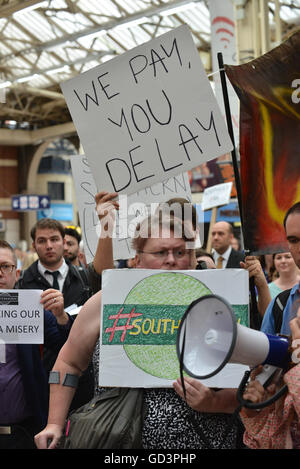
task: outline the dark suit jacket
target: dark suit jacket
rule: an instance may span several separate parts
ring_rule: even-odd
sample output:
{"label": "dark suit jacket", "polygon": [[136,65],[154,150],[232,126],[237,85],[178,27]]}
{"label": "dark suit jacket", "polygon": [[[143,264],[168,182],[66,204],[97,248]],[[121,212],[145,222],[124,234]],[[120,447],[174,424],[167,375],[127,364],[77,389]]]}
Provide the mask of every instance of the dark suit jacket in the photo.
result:
{"label": "dark suit jacket", "polygon": [[[67,307],[75,303],[79,306],[83,305],[89,298],[91,295],[87,278],[85,283],[79,271],[79,270],[68,262],[69,270],[63,286],[64,306]],[[35,261],[30,267],[23,272],[15,288],[24,289],[38,289],[45,290],[52,287],[44,277],[40,273],[38,269],[38,261]]]}
{"label": "dark suit jacket", "polygon": [[237,250],[232,249],[227,263],[226,268],[240,268],[240,261],[244,261],[245,257],[244,253],[240,251],[235,251]]}

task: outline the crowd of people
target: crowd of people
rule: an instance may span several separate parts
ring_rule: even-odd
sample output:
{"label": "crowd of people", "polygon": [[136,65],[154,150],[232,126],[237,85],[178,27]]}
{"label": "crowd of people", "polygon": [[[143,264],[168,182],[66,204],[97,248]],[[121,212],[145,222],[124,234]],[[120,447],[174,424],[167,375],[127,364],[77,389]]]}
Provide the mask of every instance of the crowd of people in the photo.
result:
{"label": "crowd of people", "polygon": [[[18,263],[17,250],[6,241],[0,241],[0,289],[42,289],[41,302],[44,308],[44,343],[42,347],[34,344],[0,344],[5,353],[0,365],[0,392],[3,397],[0,408],[0,449],[43,448],[58,448],[69,413],[91,400],[94,395],[106,392],[98,384],[99,341],[103,270],[115,268],[112,238],[112,228],[119,205],[115,193],[99,192],[94,199],[101,226],[101,232],[93,262],[88,264],[85,259],[79,230],[75,227],[64,227],[57,220],[41,219],[31,229],[33,255],[29,265]],[[267,334],[283,333],[292,338],[291,350],[300,337],[300,311],[298,314],[300,262],[300,202],[287,212],[284,222],[289,252],[273,254],[273,267],[266,272],[265,265],[260,258],[251,255],[245,256],[229,222],[221,221],[215,223],[211,231],[212,252],[194,248],[198,230],[196,213],[192,206],[189,217],[184,210],[170,211],[165,203],[159,206],[156,212],[137,225],[133,245],[136,255],[122,267],[141,269],[188,270],[243,268],[247,270],[255,285],[255,306],[250,296],[250,316],[256,308],[260,319],[262,331]],[[232,421],[232,416],[238,405],[235,389],[214,389],[191,377],[176,380],[170,389],[144,389],[144,410],[142,430],[142,447],[146,449],[257,448],[300,448],[299,403],[299,365],[295,364],[284,373],[282,379],[287,385],[287,393],[274,404],[259,412],[242,409],[238,417]],[[254,403],[261,402],[274,392],[274,384],[265,389],[258,383],[255,370],[243,397]],[[273,311],[278,294],[288,290],[287,304],[283,306],[279,330],[276,329]],[[173,198],[169,203],[182,207],[189,202]]]}

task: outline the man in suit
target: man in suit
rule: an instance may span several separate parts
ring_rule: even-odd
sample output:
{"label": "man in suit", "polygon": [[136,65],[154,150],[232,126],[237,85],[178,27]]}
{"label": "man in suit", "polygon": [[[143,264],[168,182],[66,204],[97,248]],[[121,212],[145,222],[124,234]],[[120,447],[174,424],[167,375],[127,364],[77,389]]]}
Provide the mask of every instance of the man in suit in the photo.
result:
{"label": "man in suit", "polygon": [[[0,375],[0,449],[31,449],[35,448],[33,437],[37,430],[43,428],[47,420],[48,410],[48,389],[47,376],[42,363],[40,346],[36,344],[1,344]],[[55,353],[58,353],[68,336],[73,320],[64,310],[63,296],[54,289],[50,288],[41,293],[41,302],[44,307],[44,344]],[[17,260],[13,249],[6,241],[0,240],[0,291],[14,289],[20,273],[17,267]],[[4,329],[4,319],[1,319],[1,324]]]}
{"label": "man in suit", "polygon": [[232,248],[231,243],[234,236],[233,231],[232,225],[230,223],[223,221],[215,223],[212,229],[212,243],[214,260],[217,268],[240,268],[240,262],[244,260],[244,255],[241,251],[237,251]]}

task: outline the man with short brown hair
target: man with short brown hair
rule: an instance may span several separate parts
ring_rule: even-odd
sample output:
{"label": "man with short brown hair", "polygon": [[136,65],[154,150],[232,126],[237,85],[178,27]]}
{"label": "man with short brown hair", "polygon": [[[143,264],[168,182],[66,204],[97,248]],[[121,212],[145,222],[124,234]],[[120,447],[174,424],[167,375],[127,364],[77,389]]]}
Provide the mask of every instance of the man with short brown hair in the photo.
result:
{"label": "man with short brown hair", "polygon": [[44,290],[51,287],[62,292],[64,299],[64,305],[66,309],[73,304],[79,306],[85,303],[90,296],[90,289],[88,284],[84,283],[77,269],[64,259],[64,251],[65,245],[64,241],[65,231],[63,226],[59,221],[51,219],[41,219],[32,227],[31,234],[33,243],[32,244],[39,258],[29,268],[25,270],[19,283],[18,287],[24,289],[40,289]]}

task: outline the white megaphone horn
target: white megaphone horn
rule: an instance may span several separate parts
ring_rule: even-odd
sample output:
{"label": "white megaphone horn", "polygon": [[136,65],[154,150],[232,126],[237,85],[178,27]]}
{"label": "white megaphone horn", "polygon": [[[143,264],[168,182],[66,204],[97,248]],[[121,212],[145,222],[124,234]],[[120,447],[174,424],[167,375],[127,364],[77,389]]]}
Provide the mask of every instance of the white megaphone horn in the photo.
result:
{"label": "white megaphone horn", "polygon": [[277,368],[286,368],[290,358],[288,338],[280,336],[266,334],[260,331],[254,330],[237,323],[233,310],[227,301],[216,295],[207,295],[198,299],[191,304],[183,316],[177,335],[177,354],[184,370],[189,375],[198,379],[207,379],[219,373],[227,363],[235,363],[247,365],[252,368],[258,365],[270,365]]}

